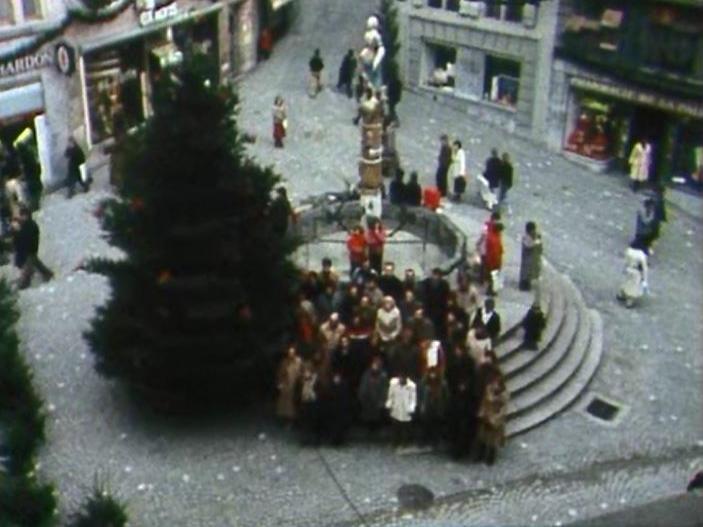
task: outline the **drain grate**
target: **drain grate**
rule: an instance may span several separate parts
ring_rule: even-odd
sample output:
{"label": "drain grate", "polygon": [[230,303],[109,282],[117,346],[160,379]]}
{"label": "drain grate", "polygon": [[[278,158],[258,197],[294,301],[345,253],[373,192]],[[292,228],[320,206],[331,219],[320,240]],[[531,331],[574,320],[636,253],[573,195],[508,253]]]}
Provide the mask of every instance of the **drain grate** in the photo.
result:
{"label": "drain grate", "polygon": [[611,422],[616,418],[620,410],[620,407],[599,397],[595,396],[591,401],[586,408],[586,412],[595,417],[604,421]]}
{"label": "drain grate", "polygon": [[434,500],[434,494],[424,486],[416,484],[408,484],[400,487],[397,492],[398,500],[402,507],[410,509],[424,509],[429,507]]}

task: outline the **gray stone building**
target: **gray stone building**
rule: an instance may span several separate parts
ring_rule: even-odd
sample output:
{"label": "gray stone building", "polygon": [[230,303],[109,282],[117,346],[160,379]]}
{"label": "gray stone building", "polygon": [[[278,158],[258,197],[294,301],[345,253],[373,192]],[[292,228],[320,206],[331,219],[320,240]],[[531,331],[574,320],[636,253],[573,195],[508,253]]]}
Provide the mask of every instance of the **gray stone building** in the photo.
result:
{"label": "gray stone building", "polygon": [[154,80],[164,68],[181,60],[187,44],[208,55],[219,65],[219,80],[224,81],[253,67],[256,63],[260,2],[256,0],[137,0],[119,0],[98,11],[90,11],[78,2],[39,0],[0,0],[0,138],[6,151],[12,152],[19,136],[34,144],[41,169],[41,180],[49,190],[62,184],[66,163],[63,153],[69,136],[74,136],[83,146],[90,158],[88,165],[101,161],[104,145],[109,145],[119,126],[128,129],[141,123],[151,112],[151,92]]}
{"label": "gray stone building", "polygon": [[689,184],[703,188],[703,0],[640,1],[636,2],[609,1],[561,0],[558,16],[556,45],[551,79],[548,144],[571,159],[595,170],[627,170],[629,156],[635,141],[647,140],[653,149],[649,179]]}
{"label": "gray stone building", "polygon": [[523,1],[508,2],[451,0],[397,0],[401,30],[402,64],[406,87],[467,112],[467,117],[493,123],[519,135],[541,139],[546,134],[552,55],[554,44],[558,1],[541,2]]}

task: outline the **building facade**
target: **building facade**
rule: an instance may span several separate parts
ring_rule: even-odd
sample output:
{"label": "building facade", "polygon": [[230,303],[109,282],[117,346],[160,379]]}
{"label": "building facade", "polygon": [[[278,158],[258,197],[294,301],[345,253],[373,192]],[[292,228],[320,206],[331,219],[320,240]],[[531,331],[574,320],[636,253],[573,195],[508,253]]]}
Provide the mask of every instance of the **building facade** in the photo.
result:
{"label": "building facade", "polygon": [[542,137],[546,131],[552,54],[554,44],[558,1],[540,2],[535,0],[506,2],[455,0],[404,0],[396,2],[400,13],[404,75],[406,87],[440,100],[467,112],[468,116],[493,123],[519,135],[536,138]]}
{"label": "building facade", "polygon": [[703,0],[642,0],[637,2],[613,0],[561,0],[551,90],[548,141],[551,147],[563,151],[567,157],[596,169],[627,169],[629,155],[635,142],[641,139],[650,142],[653,154],[650,175],[651,180],[688,182],[700,187],[703,181]]}
{"label": "building facade", "polygon": [[182,60],[183,53],[193,49],[210,57],[217,66],[219,81],[226,81],[256,65],[259,18],[259,0],[212,1],[208,0],[119,0],[98,11],[75,7],[76,3],[50,0],[0,0],[0,138],[6,152],[12,152],[18,140],[33,142],[41,170],[41,178],[46,188],[58,187],[65,178],[66,161],[63,155],[69,136],[75,137],[89,153],[102,154],[102,146],[109,144],[117,130],[138,126],[151,113],[151,95],[154,82],[165,68]]}

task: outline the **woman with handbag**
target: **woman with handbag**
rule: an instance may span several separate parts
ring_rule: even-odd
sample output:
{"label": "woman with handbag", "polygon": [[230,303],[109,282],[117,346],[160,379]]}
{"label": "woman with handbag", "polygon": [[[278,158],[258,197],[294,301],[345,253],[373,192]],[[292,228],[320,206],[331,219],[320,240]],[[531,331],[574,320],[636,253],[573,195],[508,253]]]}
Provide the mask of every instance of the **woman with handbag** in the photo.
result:
{"label": "woman with handbag", "polygon": [[283,98],[279,95],[275,98],[272,112],[273,116],[273,138],[275,147],[279,148],[283,148],[283,139],[286,135],[287,125],[287,110]]}

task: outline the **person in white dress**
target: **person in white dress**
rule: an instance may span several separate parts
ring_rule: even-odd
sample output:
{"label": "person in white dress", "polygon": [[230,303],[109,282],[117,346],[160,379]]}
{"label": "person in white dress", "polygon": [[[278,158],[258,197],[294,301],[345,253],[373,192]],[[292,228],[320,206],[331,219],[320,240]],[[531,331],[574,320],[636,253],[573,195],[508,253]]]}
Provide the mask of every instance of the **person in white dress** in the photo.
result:
{"label": "person in white dress", "polygon": [[647,256],[644,245],[640,240],[636,239],[625,251],[625,260],[624,281],[619,290],[617,296],[618,300],[624,303],[627,308],[634,307],[648,290],[648,273]]}
{"label": "person in white dress", "polygon": [[452,149],[452,157],[451,170],[453,185],[453,199],[456,201],[460,201],[462,196],[466,189],[468,181],[468,178],[466,168],[466,155],[461,142],[459,140],[455,140]]}
{"label": "person in white dress", "polygon": [[636,192],[642,185],[648,181],[651,163],[652,149],[651,145],[647,141],[639,140],[634,145],[632,149],[628,160],[630,165],[630,176],[632,188]]}

